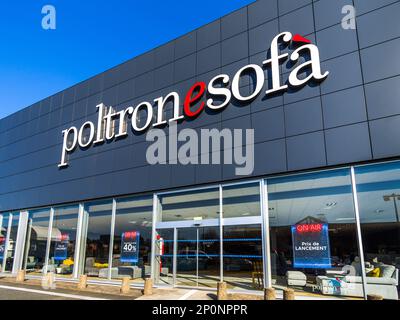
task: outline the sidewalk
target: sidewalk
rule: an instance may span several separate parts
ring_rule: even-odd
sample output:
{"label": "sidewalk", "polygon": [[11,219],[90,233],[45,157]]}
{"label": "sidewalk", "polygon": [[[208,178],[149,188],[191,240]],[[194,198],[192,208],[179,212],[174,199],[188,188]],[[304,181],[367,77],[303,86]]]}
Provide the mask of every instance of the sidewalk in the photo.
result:
{"label": "sidewalk", "polygon": [[135,300],[216,300],[216,295],[215,291],[211,291],[192,289],[188,289],[176,288],[172,289],[170,288],[166,289],[162,288],[153,289],[153,294],[149,296],[141,296]]}
{"label": "sidewalk", "polygon": [[[70,282],[56,281],[56,289],[49,289],[43,288],[40,279],[27,279],[22,283],[17,283],[14,278],[8,277],[0,278],[0,300],[7,300],[7,289],[14,292],[10,296],[19,296],[15,291],[25,292],[27,297],[35,297],[32,299],[56,299],[53,297],[63,297],[67,299],[96,300],[106,299],[107,300],[209,300],[217,300],[216,291],[203,289],[189,288],[167,288],[159,287],[153,288],[151,295],[143,295],[141,288],[132,288],[128,294],[120,294],[120,286],[116,285],[110,285],[88,284],[87,288],[83,290],[77,289],[77,282]],[[228,300],[263,300],[264,296],[262,291],[254,291],[232,290],[228,292]],[[296,292],[295,300],[344,300],[344,297],[324,296],[308,293],[301,292]],[[283,294],[282,290],[276,290],[276,300],[283,300]]]}

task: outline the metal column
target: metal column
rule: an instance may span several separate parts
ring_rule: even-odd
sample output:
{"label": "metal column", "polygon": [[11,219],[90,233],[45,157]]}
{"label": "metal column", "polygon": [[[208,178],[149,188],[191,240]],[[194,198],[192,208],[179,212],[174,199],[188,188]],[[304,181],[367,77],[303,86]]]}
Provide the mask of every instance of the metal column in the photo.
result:
{"label": "metal column", "polygon": [[262,244],[263,252],[262,250],[263,260],[263,274],[264,288],[271,288],[272,286],[271,266],[270,249],[269,221],[268,193],[267,186],[264,179],[260,181],[261,212],[262,218]]}
{"label": "metal column", "polygon": [[52,233],[54,216],[54,210],[53,206],[50,210],[49,224],[48,228],[47,241],[45,259],[44,274],[47,274],[48,270],[49,258],[51,242]]}
{"label": "metal column", "polygon": [[110,237],[109,250],[108,265],[107,278],[110,279],[111,279],[111,272],[113,255],[114,235],[115,226],[116,208],[116,201],[114,198],[112,201],[112,211],[111,222]]}
{"label": "metal column", "polygon": [[357,192],[356,184],[354,167],[352,166],[350,170],[351,170],[351,180],[352,188],[353,200],[355,212],[356,224],[357,232],[357,236],[359,248],[360,261],[361,265],[362,279],[364,298],[367,299],[366,278],[365,265],[363,245],[362,241],[361,230],[360,219]]}
{"label": "metal column", "polygon": [[219,236],[220,242],[220,282],[223,282],[223,192],[222,185],[219,185],[219,224],[220,238]]}

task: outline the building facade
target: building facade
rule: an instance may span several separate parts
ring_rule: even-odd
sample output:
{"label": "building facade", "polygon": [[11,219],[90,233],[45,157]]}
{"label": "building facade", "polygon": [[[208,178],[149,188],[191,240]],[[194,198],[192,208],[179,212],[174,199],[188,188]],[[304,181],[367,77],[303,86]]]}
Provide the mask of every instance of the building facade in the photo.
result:
{"label": "building facade", "polygon": [[[2,273],[12,275],[23,268],[31,278],[53,271],[60,280],[76,281],[83,273],[93,282],[110,283],[128,275],[134,285],[143,285],[145,277],[152,277],[158,286],[216,287],[217,281],[226,281],[231,290],[256,290],[271,286],[278,288],[293,286],[302,294],[316,296],[364,297],[368,293],[376,293],[390,299],[398,299],[398,270],[400,266],[400,225],[398,208],[400,197],[400,109],[399,101],[400,64],[397,58],[400,51],[399,1],[347,0],[259,0],[230,14],[0,120],[0,246]],[[177,130],[192,129],[200,135],[201,129],[254,129],[254,169],[250,174],[237,175],[235,164],[213,164],[189,163],[149,164],[146,153],[150,145],[145,127],[156,127],[172,137],[170,127],[178,113]],[[197,107],[208,103],[209,84],[220,74],[229,76],[231,95],[223,108]],[[192,90],[197,83],[204,83],[208,90],[185,109],[186,97],[193,98],[202,87]],[[174,92],[180,100],[166,99],[160,119],[157,107],[158,100]],[[280,55],[287,55],[274,70],[274,38]],[[302,76],[291,78],[297,68],[315,60],[317,64],[305,68]],[[207,151],[207,157],[236,148],[222,146]],[[350,5],[356,9],[356,19],[344,20]],[[288,87],[265,95],[276,87],[275,79]],[[114,114],[108,126],[99,112]],[[109,139],[98,137],[111,132]],[[242,67],[253,65],[241,73]],[[294,54],[300,48],[298,60]],[[258,77],[260,68],[264,79]]]}

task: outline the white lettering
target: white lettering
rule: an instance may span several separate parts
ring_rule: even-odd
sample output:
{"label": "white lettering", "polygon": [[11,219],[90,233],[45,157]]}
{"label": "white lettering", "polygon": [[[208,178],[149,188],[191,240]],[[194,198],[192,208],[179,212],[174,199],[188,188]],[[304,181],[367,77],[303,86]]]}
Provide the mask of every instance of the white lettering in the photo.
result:
{"label": "white lettering", "polygon": [[229,82],[229,76],[225,74],[222,74],[217,76],[210,80],[210,82],[208,86],[208,91],[211,95],[224,96],[225,100],[221,103],[217,105],[214,104],[214,99],[212,98],[208,99],[207,102],[207,106],[211,109],[215,110],[222,109],[228,105],[230,101],[231,97],[231,91],[227,88],[220,88],[214,87],[214,83],[218,81],[219,80],[221,80],[223,84],[228,84]]}
{"label": "white lettering", "polygon": [[[58,167],[63,167],[68,165],[65,159],[66,158],[66,154],[71,152],[75,149],[77,142],[77,133],[78,131],[76,127],[72,127],[70,128],[62,131],[63,135],[63,143],[61,161]],[[68,137],[72,132],[73,136],[72,142],[69,147],[68,145]]]}
{"label": "white lettering", "polygon": [[[232,93],[234,97],[240,101],[248,101],[252,99],[258,95],[262,89],[262,88],[264,84],[264,74],[263,69],[259,66],[254,64],[250,64],[250,65],[245,66],[238,70],[234,77],[232,81]],[[248,69],[252,69],[255,72],[256,76],[256,87],[251,95],[250,95],[246,97],[242,96],[239,89],[239,83],[240,77],[243,72]]]}

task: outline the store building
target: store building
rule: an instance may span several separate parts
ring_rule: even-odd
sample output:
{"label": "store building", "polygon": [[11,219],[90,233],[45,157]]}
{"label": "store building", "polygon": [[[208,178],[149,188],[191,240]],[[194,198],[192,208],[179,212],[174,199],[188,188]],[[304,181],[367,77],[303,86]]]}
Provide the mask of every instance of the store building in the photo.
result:
{"label": "store building", "polygon": [[[259,0],[239,10],[0,120],[0,259],[3,275],[14,275],[23,268],[29,277],[38,277],[47,272],[54,272],[58,280],[75,281],[85,273],[93,283],[117,282],[124,276],[132,277],[132,285],[142,286],[145,277],[152,277],[158,286],[215,287],[218,281],[226,281],[230,290],[257,290],[267,286],[281,287],[294,286],[301,294],[361,297],[374,292],[390,299],[398,299],[398,272],[400,265],[400,227],[399,216],[400,194],[400,62],[399,1]],[[181,102],[176,111],[172,99],[165,102],[163,115],[168,123],[182,115],[176,129],[254,129],[254,170],[248,175],[236,175],[234,164],[148,164],[146,151],[152,142],[146,141],[146,133],[156,127],[169,133],[156,108],[157,99],[175,91]],[[210,108],[206,103],[213,78],[222,74],[228,75],[231,95],[224,108]],[[343,28],[342,7],[354,3],[356,10],[356,29]],[[184,101],[194,84],[199,82],[208,85],[201,96],[186,109]],[[305,71],[310,81],[294,73],[297,67],[312,60],[316,62]],[[274,60],[274,38],[279,35],[279,54],[288,56]],[[99,114],[115,114],[108,124]],[[308,50],[300,50],[298,60],[293,53],[300,46],[307,46]],[[259,66],[238,72],[247,65]],[[258,81],[260,68],[265,79]]]}

